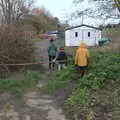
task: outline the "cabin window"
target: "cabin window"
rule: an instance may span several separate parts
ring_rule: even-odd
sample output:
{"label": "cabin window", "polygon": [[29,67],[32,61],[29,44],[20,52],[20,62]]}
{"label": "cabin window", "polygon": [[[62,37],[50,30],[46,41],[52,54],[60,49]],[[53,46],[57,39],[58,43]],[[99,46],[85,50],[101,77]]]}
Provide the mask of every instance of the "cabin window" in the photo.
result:
{"label": "cabin window", "polygon": [[78,32],[75,32],[75,37],[78,37]]}
{"label": "cabin window", "polygon": [[90,37],[90,32],[88,32],[88,37]]}

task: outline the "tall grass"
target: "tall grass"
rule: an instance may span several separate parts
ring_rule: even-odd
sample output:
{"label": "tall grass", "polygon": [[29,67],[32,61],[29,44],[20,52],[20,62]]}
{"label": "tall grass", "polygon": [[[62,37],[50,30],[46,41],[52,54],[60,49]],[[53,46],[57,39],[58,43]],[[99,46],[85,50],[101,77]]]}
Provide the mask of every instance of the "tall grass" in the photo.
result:
{"label": "tall grass", "polygon": [[77,75],[73,65],[70,66],[66,69],[62,70],[61,72],[57,72],[55,73],[51,76],[49,76],[49,81],[47,85],[43,87],[43,90],[48,93],[50,94],[54,94],[59,88],[65,88],[71,80],[76,79],[73,77],[77,77],[75,76]]}
{"label": "tall grass", "polygon": [[39,79],[40,81],[40,76],[39,72],[30,71],[26,71],[22,77],[18,79],[16,78],[10,78],[4,79],[0,79],[0,91],[2,92],[6,92],[4,91],[9,92],[16,95],[21,95],[26,91],[29,89],[33,88],[37,83]]}

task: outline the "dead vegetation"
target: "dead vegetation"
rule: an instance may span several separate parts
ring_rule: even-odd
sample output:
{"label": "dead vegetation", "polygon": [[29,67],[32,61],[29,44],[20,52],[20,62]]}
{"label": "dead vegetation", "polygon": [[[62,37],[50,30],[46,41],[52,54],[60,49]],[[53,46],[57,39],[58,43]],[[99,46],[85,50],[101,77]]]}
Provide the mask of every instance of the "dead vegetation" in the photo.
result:
{"label": "dead vegetation", "polygon": [[120,52],[120,37],[116,37],[118,38],[113,38],[112,42],[110,43],[109,47],[111,50]]}
{"label": "dead vegetation", "polygon": [[34,60],[33,54],[34,56],[34,50],[33,45],[30,40],[25,40],[25,38],[23,30],[19,28],[11,27],[5,27],[0,30],[0,63],[2,71],[4,71],[3,68],[7,69],[5,70],[10,70],[14,67],[10,68],[9,68],[5,65],[8,64],[14,64],[30,62]]}

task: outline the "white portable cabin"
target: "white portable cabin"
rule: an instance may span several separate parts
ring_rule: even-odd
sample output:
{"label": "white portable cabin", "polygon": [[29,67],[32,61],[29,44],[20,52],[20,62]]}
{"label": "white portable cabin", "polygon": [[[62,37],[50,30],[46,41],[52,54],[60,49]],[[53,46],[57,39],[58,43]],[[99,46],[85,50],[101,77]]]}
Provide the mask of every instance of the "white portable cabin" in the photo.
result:
{"label": "white portable cabin", "polygon": [[98,41],[101,37],[101,30],[99,28],[83,24],[81,25],[67,28],[65,31],[65,45],[68,46],[79,46],[81,42],[83,42],[87,44],[89,46],[93,46],[98,45]]}

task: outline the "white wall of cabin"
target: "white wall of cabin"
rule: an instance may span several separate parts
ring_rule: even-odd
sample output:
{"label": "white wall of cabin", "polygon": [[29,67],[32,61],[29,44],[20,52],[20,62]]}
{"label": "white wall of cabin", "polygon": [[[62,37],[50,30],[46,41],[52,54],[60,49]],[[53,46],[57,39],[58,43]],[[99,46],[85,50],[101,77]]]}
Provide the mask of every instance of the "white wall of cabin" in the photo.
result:
{"label": "white wall of cabin", "polygon": [[[96,29],[84,26],[76,28],[75,28],[68,30],[65,31],[65,42],[66,46],[79,46],[81,42],[85,42],[88,46],[94,46],[99,43],[98,42],[98,41],[101,37],[101,31]],[[75,37],[75,32],[79,33],[78,34],[78,37]],[[90,37],[88,37],[88,32],[90,32]]]}

